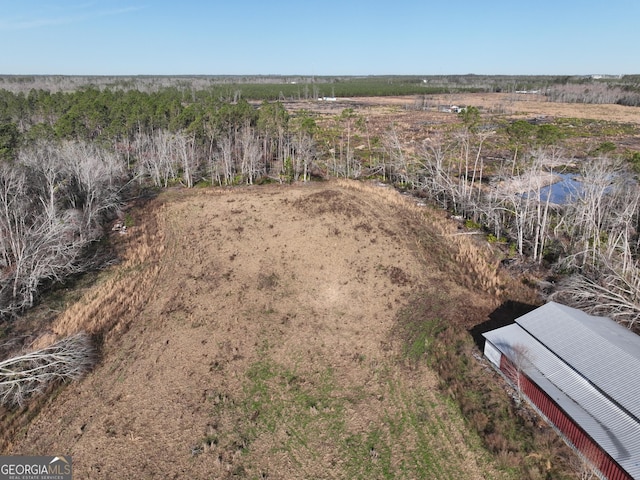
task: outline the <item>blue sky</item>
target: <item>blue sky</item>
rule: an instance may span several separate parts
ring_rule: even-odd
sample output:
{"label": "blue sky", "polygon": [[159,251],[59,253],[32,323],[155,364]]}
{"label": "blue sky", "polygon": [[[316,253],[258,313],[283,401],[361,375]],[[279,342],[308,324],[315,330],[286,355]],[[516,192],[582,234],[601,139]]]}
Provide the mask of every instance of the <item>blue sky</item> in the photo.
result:
{"label": "blue sky", "polygon": [[339,75],[428,74],[543,74],[640,73],[639,24],[640,0],[541,0],[522,2],[498,0],[421,0],[341,0],[221,0],[204,1],[124,0],[0,0],[0,74],[132,75],[225,74]]}

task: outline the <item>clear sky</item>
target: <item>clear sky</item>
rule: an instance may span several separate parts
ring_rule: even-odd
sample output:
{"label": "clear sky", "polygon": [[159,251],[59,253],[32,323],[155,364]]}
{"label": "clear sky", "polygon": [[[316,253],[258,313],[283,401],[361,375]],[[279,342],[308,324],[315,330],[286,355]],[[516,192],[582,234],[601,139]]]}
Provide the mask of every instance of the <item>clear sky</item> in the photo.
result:
{"label": "clear sky", "polygon": [[0,74],[130,75],[227,74],[337,75],[430,74],[617,74],[640,73],[640,0],[537,0],[533,1],[479,0],[236,0],[0,0]]}

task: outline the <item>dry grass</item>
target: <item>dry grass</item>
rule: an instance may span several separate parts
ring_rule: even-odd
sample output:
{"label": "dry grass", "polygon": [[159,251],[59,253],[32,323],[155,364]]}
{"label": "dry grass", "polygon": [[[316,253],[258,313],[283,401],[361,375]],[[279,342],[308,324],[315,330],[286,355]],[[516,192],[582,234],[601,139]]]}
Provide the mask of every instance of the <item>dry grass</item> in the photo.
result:
{"label": "dry grass", "polygon": [[95,336],[108,335],[120,335],[129,325],[122,320],[129,318],[148,301],[160,269],[160,261],[164,248],[163,227],[157,222],[162,222],[162,218],[152,206],[148,211],[148,218],[139,225],[128,229],[127,236],[122,238],[120,246],[122,263],[108,274],[93,288],[86,292],[84,296],[61,314],[51,326],[51,332],[38,339],[34,345],[37,349],[67,336],[83,331]]}
{"label": "dry grass", "polygon": [[[127,235],[114,238],[122,261],[119,265],[102,274],[96,285],[85,290],[84,294],[61,313],[29,346],[30,350],[44,349],[64,339],[79,334],[89,334],[98,347],[111,338],[120,336],[127,330],[135,315],[150,298],[160,270],[160,259],[164,250],[163,229],[159,223],[162,219],[156,206],[147,207],[145,218],[139,225],[129,229]],[[0,422],[2,426],[0,438],[0,452],[10,448],[14,441],[21,436],[19,432],[25,432],[30,422],[47,402],[47,396],[60,389],[57,384],[50,387],[43,398],[33,400],[17,411],[0,409]]]}
{"label": "dry grass", "polygon": [[32,454],[62,451],[73,455],[75,472],[83,478],[102,478],[106,473],[121,478],[233,478],[508,478],[480,447],[480,439],[466,425],[457,408],[438,392],[438,377],[427,367],[425,336],[407,329],[403,313],[418,293],[424,301],[413,320],[418,326],[440,319],[466,328],[483,320],[501,300],[505,282],[488,255],[467,236],[459,236],[444,216],[386,188],[352,182],[331,182],[319,184],[166,193],[154,207],[142,212],[127,240],[125,260],[54,323],[55,336],[86,330],[102,336],[102,359],[95,371],[79,382],[58,391],[56,398],[20,415],[34,420],[5,431],[4,453]]}
{"label": "dry grass", "polygon": [[375,184],[343,180],[337,183],[346,188],[356,190],[402,209],[407,217],[409,226],[413,225],[415,233],[418,226],[422,230],[416,237],[416,254],[429,257],[424,260],[430,263],[437,259],[432,258],[433,249],[431,244],[435,244],[441,251],[438,259],[442,268],[449,271],[454,270],[453,275],[467,287],[483,292],[489,297],[499,301],[503,298],[505,279],[499,269],[499,262],[493,258],[492,252],[483,241],[468,235],[461,235],[456,222],[452,222],[445,213],[428,207],[409,197],[400,195],[392,188]]}
{"label": "dry grass", "polygon": [[[640,124],[640,112],[636,107],[608,104],[593,104],[561,103],[549,102],[543,95],[526,95],[510,93],[455,93],[457,94],[431,95],[427,98],[430,106],[443,105],[476,106],[487,112],[525,117],[546,116],[604,120],[616,122]],[[371,97],[354,100],[354,101],[369,108],[373,106],[384,106],[387,110],[391,107],[413,107],[417,101],[415,97]],[[456,115],[442,114],[451,117]]]}

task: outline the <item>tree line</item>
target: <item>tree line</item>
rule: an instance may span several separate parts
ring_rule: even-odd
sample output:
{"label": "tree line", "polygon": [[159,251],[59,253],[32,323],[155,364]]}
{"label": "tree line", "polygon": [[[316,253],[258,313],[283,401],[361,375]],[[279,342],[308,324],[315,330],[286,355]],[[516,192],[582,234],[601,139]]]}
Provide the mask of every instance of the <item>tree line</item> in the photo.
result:
{"label": "tree line", "polygon": [[70,94],[33,91],[26,96],[0,91],[0,316],[11,316],[33,305],[41,288],[91,267],[96,262],[90,253],[95,242],[101,238],[104,225],[117,214],[128,192],[134,188],[207,185],[234,185],[270,181],[287,182],[309,179],[316,156],[315,134],[317,127],[311,115],[302,114],[292,117],[279,102],[250,105],[247,101],[225,102],[208,97],[187,96],[175,89],[153,94],[102,91],[89,88]]}
{"label": "tree line", "polygon": [[640,86],[632,84],[626,84],[622,85],[596,82],[592,82],[587,84],[573,84],[555,85],[545,89],[544,94],[550,101],[566,103],[607,104],[616,104],[628,106],[640,106]]}
{"label": "tree line", "polygon": [[513,156],[495,159],[489,164],[483,154],[483,145],[493,136],[497,135],[496,130],[482,130],[477,112],[472,109],[462,115],[462,127],[447,134],[433,135],[421,144],[414,155],[407,155],[406,150],[393,132],[384,141],[389,154],[387,174],[391,180],[419,193],[436,204],[465,220],[467,225],[485,233],[490,241],[510,245],[512,258],[526,258],[535,263],[548,265],[557,281],[549,297],[595,314],[608,315],[631,329],[640,328],[640,271],[638,262],[640,250],[639,222],[640,186],[621,159],[599,154],[579,161],[573,172],[580,182],[561,203],[552,202],[550,184],[556,181],[554,175],[565,172],[569,162],[557,136],[524,121],[513,122],[505,128]]}
{"label": "tree line", "polygon": [[[371,132],[367,119],[349,108],[322,122],[307,112],[289,113],[279,101],[252,104],[241,98],[227,103],[205,91],[197,92],[172,88],[153,93],[85,88],[69,94],[33,90],[26,95],[0,91],[0,314],[11,315],[33,304],[41,287],[92,266],[90,247],[101,237],[103,225],[116,215],[128,188],[151,186],[162,188],[172,185],[230,185],[307,180],[313,175],[358,178],[379,178],[415,192],[484,230],[490,240],[511,245],[512,254],[553,265],[559,271],[572,273],[554,293],[585,309],[608,308],[621,322],[633,327],[638,322],[640,282],[638,271],[638,185],[625,174],[627,167],[600,151],[578,165],[582,188],[573,192],[572,199],[560,205],[553,203],[545,187],[567,162],[561,146],[561,130],[554,124],[537,125],[521,120],[498,126],[484,124],[477,108],[465,108],[456,127],[434,131],[424,142],[409,145],[392,124],[382,134]],[[497,141],[512,152],[489,160],[485,147]]]}

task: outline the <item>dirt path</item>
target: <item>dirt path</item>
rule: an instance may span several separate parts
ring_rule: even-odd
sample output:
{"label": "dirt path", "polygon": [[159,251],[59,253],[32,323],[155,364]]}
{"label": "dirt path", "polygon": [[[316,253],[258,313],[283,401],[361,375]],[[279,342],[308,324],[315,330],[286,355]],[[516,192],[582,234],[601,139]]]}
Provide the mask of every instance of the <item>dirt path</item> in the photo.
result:
{"label": "dirt path", "polygon": [[[435,376],[423,362],[410,362],[402,355],[403,341],[397,334],[399,314],[418,290],[461,315],[483,317],[495,304],[489,295],[463,287],[441,257],[458,255],[436,234],[414,226],[417,216],[398,195],[333,183],[298,186],[268,186],[225,191],[169,192],[161,200],[154,242],[163,241],[152,258],[128,267],[128,290],[133,282],[145,286],[128,308],[119,310],[104,345],[103,359],[94,372],[80,382],[64,388],[9,449],[14,454],[71,454],[77,478],[246,478],[500,478],[453,407],[437,393]],[[497,287],[488,280],[487,291]]]}

